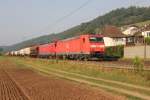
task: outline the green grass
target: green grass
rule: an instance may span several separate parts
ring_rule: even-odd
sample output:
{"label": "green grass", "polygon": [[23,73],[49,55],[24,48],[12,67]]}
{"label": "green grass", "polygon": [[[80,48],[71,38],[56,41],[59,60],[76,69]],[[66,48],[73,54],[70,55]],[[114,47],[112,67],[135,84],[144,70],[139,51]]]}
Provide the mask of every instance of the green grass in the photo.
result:
{"label": "green grass", "polygon": [[[98,80],[86,78],[84,77],[78,76],[68,73],[60,73],[61,74],[72,77],[75,77],[80,79],[81,78],[85,80],[90,81],[96,83],[110,86],[124,89],[131,90],[135,90],[135,88],[130,87],[122,85],[119,85],[114,83],[110,83]],[[136,92],[138,92],[142,94],[145,94],[150,95],[150,92],[148,91],[143,90],[141,89],[137,89]],[[58,71],[54,71],[49,68],[42,68],[40,69],[46,69],[44,70],[48,71],[56,73],[59,73]]]}
{"label": "green grass", "polygon": [[[139,85],[145,87],[150,87],[150,80],[146,80],[145,78],[140,75],[134,73],[126,70],[117,70],[113,69],[109,70],[104,68],[101,66],[94,64],[81,63],[77,63],[60,60],[57,63],[56,60],[35,59],[25,58],[9,58],[9,59],[14,61],[18,67],[25,67],[32,68],[35,70],[39,70],[42,72],[48,73],[51,72],[60,74],[66,76],[73,77],[78,79],[82,79],[99,84],[124,89],[131,91],[135,91],[142,94],[150,95],[150,92],[145,90],[144,91],[140,89],[135,90],[137,89],[131,87],[119,85],[111,83],[104,82],[102,81],[98,81],[93,79],[85,78],[71,74],[72,73],[77,73],[77,74],[89,76],[97,78],[101,78],[105,79],[118,81],[132,84],[137,85]],[[126,96],[130,99],[138,100],[139,98],[123,94]],[[54,71],[52,71],[52,69],[68,72],[70,73],[62,73]],[[113,90],[106,89],[105,90],[111,91]],[[122,93],[118,93],[116,94],[120,94]]]}
{"label": "green grass", "polygon": [[150,24],[150,20],[146,21],[137,23],[134,24],[136,25],[140,27],[141,27],[147,24]]}
{"label": "green grass", "polygon": [[4,56],[0,56],[0,61],[6,60],[4,59],[5,57]]}
{"label": "green grass", "polygon": [[48,68],[53,68],[59,70],[61,70],[74,73],[83,74],[88,76],[104,78],[105,79],[113,80],[117,81],[124,82],[137,85],[146,86],[150,87],[150,80],[148,80],[144,77],[140,76],[142,75],[136,74],[134,73],[129,71],[123,70],[119,70],[111,69],[111,70],[103,68],[102,67],[91,64],[92,65],[88,64],[73,63],[65,61],[59,61],[57,64],[55,60],[51,60],[35,59],[20,59],[16,58],[15,60],[20,61],[24,61],[21,63],[25,63],[26,62],[28,64],[40,65],[40,66]]}

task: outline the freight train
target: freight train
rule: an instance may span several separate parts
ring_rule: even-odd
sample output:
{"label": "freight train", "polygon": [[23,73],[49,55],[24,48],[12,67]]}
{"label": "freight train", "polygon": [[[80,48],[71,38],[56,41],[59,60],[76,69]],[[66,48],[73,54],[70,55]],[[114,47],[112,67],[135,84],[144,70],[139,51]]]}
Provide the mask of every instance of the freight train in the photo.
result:
{"label": "freight train", "polygon": [[68,59],[72,59],[87,60],[92,58],[96,58],[101,59],[99,58],[104,58],[105,54],[105,46],[104,42],[103,37],[102,35],[80,35],[75,37],[62,40],[61,40],[46,44],[31,46],[32,47],[27,47],[17,51],[12,51],[9,53],[10,55],[19,56],[28,56],[32,57],[49,58],[55,58]]}

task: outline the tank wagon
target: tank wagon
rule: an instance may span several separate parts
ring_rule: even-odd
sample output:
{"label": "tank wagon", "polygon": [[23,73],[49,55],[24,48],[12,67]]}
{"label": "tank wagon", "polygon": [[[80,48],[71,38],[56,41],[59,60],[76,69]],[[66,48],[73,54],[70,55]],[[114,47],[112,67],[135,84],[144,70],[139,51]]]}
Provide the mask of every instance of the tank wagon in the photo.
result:
{"label": "tank wagon", "polygon": [[17,51],[13,51],[13,55],[16,56],[18,56],[19,52]]}
{"label": "tank wagon", "polygon": [[10,55],[14,56],[15,55],[15,51],[11,51],[10,54]]}
{"label": "tank wagon", "polygon": [[29,56],[31,51],[30,52],[30,47],[25,48],[23,49],[24,51],[24,56]]}
{"label": "tank wagon", "polygon": [[19,52],[19,56],[24,56],[24,49],[22,49],[17,52]]}
{"label": "tank wagon", "polygon": [[26,47],[28,48],[24,48],[20,50],[19,51],[20,56],[29,56],[31,51],[30,48],[31,47]]}

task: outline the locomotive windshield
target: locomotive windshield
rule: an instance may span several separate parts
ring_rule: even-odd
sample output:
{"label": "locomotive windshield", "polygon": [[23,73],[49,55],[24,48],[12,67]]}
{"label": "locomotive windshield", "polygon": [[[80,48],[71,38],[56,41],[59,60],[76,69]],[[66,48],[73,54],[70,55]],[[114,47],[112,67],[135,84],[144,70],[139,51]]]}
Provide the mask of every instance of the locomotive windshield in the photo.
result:
{"label": "locomotive windshield", "polygon": [[90,42],[104,42],[103,38],[101,37],[91,37],[89,38]]}

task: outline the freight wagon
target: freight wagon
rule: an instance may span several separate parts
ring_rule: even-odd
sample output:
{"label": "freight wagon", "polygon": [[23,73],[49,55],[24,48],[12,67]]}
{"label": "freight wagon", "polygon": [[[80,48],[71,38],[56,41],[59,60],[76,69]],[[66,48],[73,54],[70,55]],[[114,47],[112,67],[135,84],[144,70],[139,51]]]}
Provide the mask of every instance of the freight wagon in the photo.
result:
{"label": "freight wagon", "polygon": [[14,56],[19,56],[19,51],[14,51],[13,55],[14,53]]}
{"label": "freight wagon", "polygon": [[31,47],[26,47],[28,48],[24,48],[24,54],[25,56],[29,56],[31,51],[30,48]]}
{"label": "freight wagon", "polygon": [[39,45],[30,47],[30,56],[33,57],[38,57],[39,49],[38,51],[38,46]]}
{"label": "freight wagon", "polygon": [[11,51],[10,53],[13,57],[15,55],[15,51]]}
{"label": "freight wagon", "polygon": [[19,56],[24,56],[24,49],[22,49],[17,52],[19,52]]}

